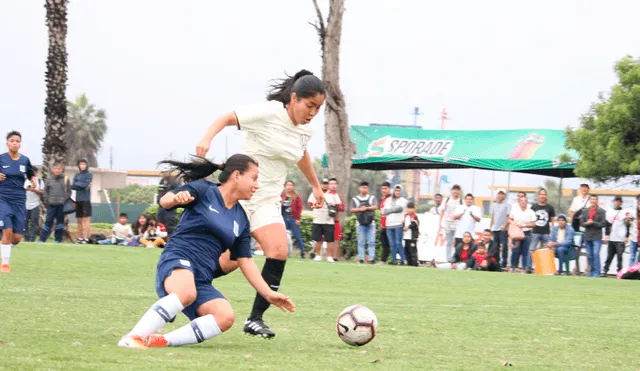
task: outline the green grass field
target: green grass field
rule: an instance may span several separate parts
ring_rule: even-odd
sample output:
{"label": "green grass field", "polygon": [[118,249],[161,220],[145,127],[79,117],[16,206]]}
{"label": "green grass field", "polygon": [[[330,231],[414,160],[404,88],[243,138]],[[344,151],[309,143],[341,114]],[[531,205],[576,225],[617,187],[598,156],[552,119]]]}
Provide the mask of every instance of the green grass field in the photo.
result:
{"label": "green grass field", "polygon": [[[243,336],[241,323],[251,308],[254,292],[239,271],[216,281],[216,285],[229,299],[235,309],[238,323],[227,333],[197,346],[139,351],[117,348],[116,343],[156,299],[153,276],[160,250],[106,246],[39,245],[23,244],[13,250],[11,274],[0,274],[0,370],[167,370],[171,369],[204,370],[443,370],[502,369],[502,361],[510,361],[516,369],[569,370],[640,369],[638,300],[640,289],[637,282],[576,277],[543,277],[505,273],[465,272],[403,267],[358,265],[342,262],[331,265],[295,259],[288,262],[282,290],[294,299],[298,307],[297,313],[287,314],[272,308],[266,314],[267,323],[278,333],[272,341]],[[345,306],[362,303],[376,312],[380,324],[376,340],[363,347],[350,347],[340,341],[335,330],[336,316]],[[182,314],[169,330],[189,322]]]}

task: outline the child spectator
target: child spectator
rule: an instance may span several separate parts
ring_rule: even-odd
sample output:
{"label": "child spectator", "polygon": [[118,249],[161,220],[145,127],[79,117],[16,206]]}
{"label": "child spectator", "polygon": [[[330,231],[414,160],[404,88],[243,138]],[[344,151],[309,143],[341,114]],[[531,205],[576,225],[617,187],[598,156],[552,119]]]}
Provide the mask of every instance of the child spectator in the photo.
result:
{"label": "child spectator", "polygon": [[114,224],[112,231],[112,237],[98,242],[99,244],[106,245],[112,244],[117,245],[125,245],[133,239],[133,232],[131,227],[128,223],[128,215],[125,213],[121,213],[119,217],[118,223]]}
{"label": "child spectator", "polygon": [[418,266],[417,243],[419,232],[419,220],[417,215],[415,212],[415,202],[407,202],[407,211],[405,215],[403,230],[404,247],[408,265],[413,266]]}
{"label": "child spectator", "polygon": [[54,235],[55,243],[61,243],[63,238],[64,224],[64,204],[71,191],[67,189],[63,173],[63,167],[61,163],[55,163],[52,170],[52,176],[47,179],[44,188],[44,201],[47,206],[46,218],[39,241],[44,242],[49,238],[55,218],[55,231]]}
{"label": "child spectator", "polygon": [[488,259],[489,255],[484,244],[478,244],[476,250],[472,255],[472,258],[469,263],[468,268],[471,268],[475,270],[487,270]]}
{"label": "child spectator", "polygon": [[143,235],[140,239],[140,243],[148,248],[160,247],[164,247],[166,244],[165,238],[166,238],[168,234],[165,227],[162,223],[158,223],[154,218],[150,218],[148,222],[146,230]]}

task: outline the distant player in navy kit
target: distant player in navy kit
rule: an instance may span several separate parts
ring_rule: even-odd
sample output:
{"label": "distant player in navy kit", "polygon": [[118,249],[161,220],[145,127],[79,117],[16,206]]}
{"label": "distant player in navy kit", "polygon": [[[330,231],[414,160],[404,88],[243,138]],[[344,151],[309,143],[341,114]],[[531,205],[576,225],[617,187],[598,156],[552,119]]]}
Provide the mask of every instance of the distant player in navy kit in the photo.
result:
{"label": "distant player in navy kit", "polygon": [[[237,201],[250,199],[258,188],[258,163],[249,156],[237,154],[230,157],[222,167],[203,159],[192,163],[169,161],[162,162],[173,166],[189,183],[164,195],[159,204],[166,209],[185,207],[184,212],[173,236],[167,244],[157,265],[156,290],[160,298],[144,315],[135,327],[119,341],[118,346],[137,349],[152,347],[178,346],[199,343],[218,335],[230,328],[236,319],[228,300],[210,283],[216,278],[224,275],[239,267],[251,285],[270,303],[284,310],[295,311],[295,305],[288,297],[271,289],[262,276],[251,256],[249,220],[243,208]],[[172,320],[181,310],[192,322],[165,335],[152,334]],[[222,170],[219,179],[222,184],[218,186],[203,179],[218,170]]]}
{"label": "distant player in navy kit", "polygon": [[2,262],[0,266],[0,272],[10,273],[10,263],[11,248],[19,243],[26,231],[26,188],[32,186],[30,182],[34,174],[29,158],[19,153],[22,138],[20,132],[12,131],[6,135],[8,152],[0,155],[0,230],[2,230],[2,240],[0,248]]}

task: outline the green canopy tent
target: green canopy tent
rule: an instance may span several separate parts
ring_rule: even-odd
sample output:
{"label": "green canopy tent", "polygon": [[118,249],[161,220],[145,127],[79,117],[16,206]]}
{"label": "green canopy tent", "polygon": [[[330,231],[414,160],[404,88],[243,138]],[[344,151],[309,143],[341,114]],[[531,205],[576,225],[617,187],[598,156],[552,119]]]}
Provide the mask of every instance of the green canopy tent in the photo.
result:
{"label": "green canopy tent", "polygon": [[[351,139],[357,147],[353,160],[352,169],[384,170],[415,169],[441,169],[472,168],[489,170],[526,173],[564,178],[574,177],[575,162],[567,163],[560,160],[561,154],[567,154],[574,159],[578,157],[576,152],[565,150],[565,136],[563,130],[537,129],[495,130],[425,130],[413,127],[372,125],[368,126],[351,126],[350,131]],[[323,166],[327,166],[326,154],[323,158]]]}

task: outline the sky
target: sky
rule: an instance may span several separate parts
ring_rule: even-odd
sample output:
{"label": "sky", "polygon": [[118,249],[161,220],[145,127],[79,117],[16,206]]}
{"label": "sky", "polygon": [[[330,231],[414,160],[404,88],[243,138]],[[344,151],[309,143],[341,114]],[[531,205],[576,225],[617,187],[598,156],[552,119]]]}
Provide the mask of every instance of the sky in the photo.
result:
{"label": "sky", "polygon": [[[612,65],[628,53],[640,57],[637,26],[640,2],[633,0],[592,1],[588,0],[538,1],[486,0],[428,1],[346,0],[341,57],[341,84],[346,98],[350,125],[365,125],[370,123],[413,124],[412,107],[420,107],[419,126],[438,130],[440,112],[445,107],[451,119],[446,124],[447,129],[565,128],[576,123],[601,91],[607,91],[616,81]],[[152,170],[158,161],[170,157],[182,159],[195,151],[195,145],[214,118],[235,108],[263,100],[269,80],[306,68],[320,75],[321,62],[318,38],[310,24],[316,17],[311,0],[246,0],[228,1],[184,0],[179,2],[164,0],[73,0],[68,7],[69,100],[85,92],[92,103],[107,110],[109,130],[99,157],[99,167],[108,167],[112,151],[114,169]],[[43,1],[1,0],[0,5],[0,49],[6,57],[0,59],[0,125],[4,131],[16,129],[24,133],[23,152],[40,164],[42,139],[44,135],[45,67],[47,39]],[[228,127],[213,142],[211,154],[217,161],[242,149],[243,135]],[[323,116],[319,115],[311,122],[315,133],[308,146],[312,157],[324,154]],[[517,175],[515,183],[541,183],[540,177]],[[506,182],[506,174],[497,174],[497,183]],[[487,181],[486,171],[479,181]]]}

